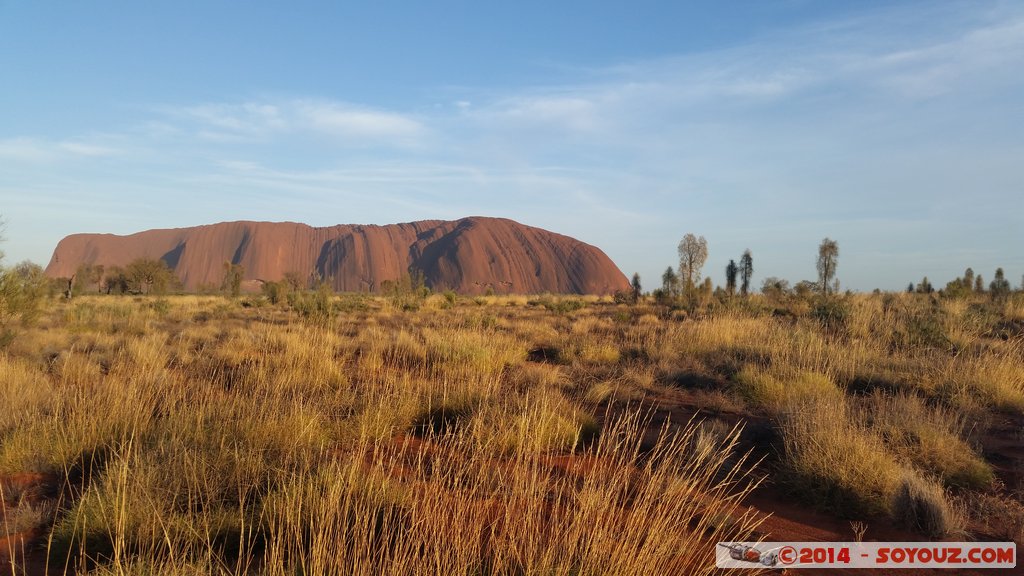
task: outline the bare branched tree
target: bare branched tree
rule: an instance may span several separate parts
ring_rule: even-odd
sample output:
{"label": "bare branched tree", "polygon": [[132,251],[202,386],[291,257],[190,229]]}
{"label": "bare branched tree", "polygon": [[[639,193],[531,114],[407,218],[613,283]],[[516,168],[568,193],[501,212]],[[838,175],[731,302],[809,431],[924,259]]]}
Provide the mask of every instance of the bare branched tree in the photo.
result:
{"label": "bare branched tree", "polygon": [[700,272],[707,258],[708,253],[707,242],[703,236],[697,237],[690,232],[679,242],[678,251],[680,261],[679,268],[680,276],[685,282],[684,289],[688,290],[693,288],[700,279]]}

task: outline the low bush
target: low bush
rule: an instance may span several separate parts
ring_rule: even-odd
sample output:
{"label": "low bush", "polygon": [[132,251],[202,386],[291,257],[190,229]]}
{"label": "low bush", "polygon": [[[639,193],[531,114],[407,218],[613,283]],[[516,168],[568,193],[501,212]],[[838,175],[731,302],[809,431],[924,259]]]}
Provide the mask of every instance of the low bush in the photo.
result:
{"label": "low bush", "polygon": [[0,348],[6,347],[14,339],[17,329],[30,326],[41,314],[43,301],[48,291],[48,282],[39,266],[26,262],[9,269],[0,267]]}
{"label": "low bush", "polygon": [[328,286],[323,285],[314,292],[290,292],[287,296],[289,307],[298,313],[300,317],[312,323],[322,325],[328,325],[336,318],[338,311],[332,300],[332,291]]}
{"label": "low bush", "polygon": [[850,305],[844,298],[838,297],[823,297],[817,299],[809,314],[823,326],[827,330],[832,332],[841,333],[845,332],[851,316],[851,309]]}

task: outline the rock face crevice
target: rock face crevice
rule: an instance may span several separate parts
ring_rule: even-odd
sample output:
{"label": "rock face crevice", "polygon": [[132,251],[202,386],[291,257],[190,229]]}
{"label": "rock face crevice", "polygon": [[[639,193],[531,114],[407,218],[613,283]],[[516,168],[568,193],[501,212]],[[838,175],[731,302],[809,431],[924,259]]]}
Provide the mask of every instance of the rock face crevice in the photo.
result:
{"label": "rock face crevice", "polygon": [[239,221],[186,228],[151,230],[124,236],[108,234],[73,234],[60,241],[45,272],[51,277],[70,277],[82,263],[121,267],[138,258],[162,259],[173,269],[187,290],[220,284],[225,260],[244,266],[246,281],[277,281],[290,271],[302,278],[320,278],[339,291],[378,291],[385,281],[394,281],[414,270],[422,272],[428,285],[436,290],[450,289],[463,293],[538,293],[542,292],[602,294],[629,289],[626,277],[600,249],[563,235],[500,218],[473,217],[452,221],[432,220],[390,225],[341,225],[319,228],[291,222],[279,223]]}

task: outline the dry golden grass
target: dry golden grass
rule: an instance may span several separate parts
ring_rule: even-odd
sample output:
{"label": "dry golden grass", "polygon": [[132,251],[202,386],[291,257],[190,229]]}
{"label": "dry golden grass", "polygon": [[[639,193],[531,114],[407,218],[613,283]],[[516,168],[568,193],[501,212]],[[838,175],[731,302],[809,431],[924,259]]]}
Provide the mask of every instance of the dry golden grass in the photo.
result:
{"label": "dry golden grass", "polygon": [[642,414],[659,397],[681,392],[704,413],[754,414],[773,423],[785,449],[767,470],[810,503],[846,516],[882,515],[932,535],[963,530],[962,514],[945,487],[987,493],[994,473],[976,449],[974,417],[1024,410],[1024,346],[1018,336],[993,336],[1020,308],[1011,302],[998,311],[978,301],[932,302],[909,295],[853,296],[827,309],[807,301],[783,309],[756,298],[686,315],[645,303],[630,307],[599,298],[498,296],[464,299],[435,295],[418,302],[360,296],[326,297],[321,315],[250,299],[184,296],[161,299],[90,296],[52,305],[36,326],[23,332],[0,355],[0,473],[51,471],[74,487],[49,530],[50,561],[103,574],[383,574],[568,574],[711,573],[714,541],[748,538],[759,519],[741,515],[735,505],[749,485],[738,473],[735,430],[678,421],[653,434]]}
{"label": "dry golden grass", "polygon": [[[304,317],[286,308],[187,296],[160,300],[90,297],[53,305],[48,316],[0,355],[1,392],[7,408],[0,417],[0,474],[35,470],[55,473],[73,488],[46,537],[51,563],[102,574],[151,573],[293,574],[586,573],[710,572],[714,540],[748,538],[758,519],[738,513],[738,499],[749,487],[731,461],[736,433],[697,439],[698,427],[666,427],[655,445],[642,448],[645,424],[634,411],[608,420],[602,430],[595,417],[596,404],[618,394],[580,387],[570,376],[603,371],[627,395],[638,371],[652,385],[651,375],[634,366],[619,366],[621,326],[594,312],[595,299],[571,311],[532,306],[513,298],[490,297],[482,304],[432,299],[413,311],[396,310],[386,299],[364,299],[359,308],[330,319]],[[561,363],[528,362],[528,351],[548,341],[561,349]],[[18,523],[40,520],[24,509]]]}

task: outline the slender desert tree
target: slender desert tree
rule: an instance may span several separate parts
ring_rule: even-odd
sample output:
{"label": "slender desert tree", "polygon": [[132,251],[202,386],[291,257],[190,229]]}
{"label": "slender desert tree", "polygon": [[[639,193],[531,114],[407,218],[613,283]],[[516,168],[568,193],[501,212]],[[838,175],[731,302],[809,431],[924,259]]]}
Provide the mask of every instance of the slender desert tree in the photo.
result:
{"label": "slender desert tree", "polygon": [[829,286],[836,272],[839,250],[837,242],[831,239],[826,237],[819,246],[817,264],[817,268],[820,288],[823,294],[827,296],[829,291]]}
{"label": "slender desert tree", "polygon": [[631,283],[631,297],[634,304],[639,301],[642,292],[641,279],[639,273],[634,273]]}
{"label": "slender desert tree", "polygon": [[662,277],[662,291],[665,296],[669,297],[673,297],[678,294],[679,279],[674,270],[670,265],[663,274]]}
{"label": "slender desert tree", "polygon": [[753,264],[751,252],[747,248],[741,257],[739,270],[741,281],[740,291],[743,296],[747,295],[749,291],[753,272]]}
{"label": "slender desert tree", "polygon": [[735,293],[738,268],[734,260],[731,259],[725,269],[726,277],[726,291],[731,296]]}

